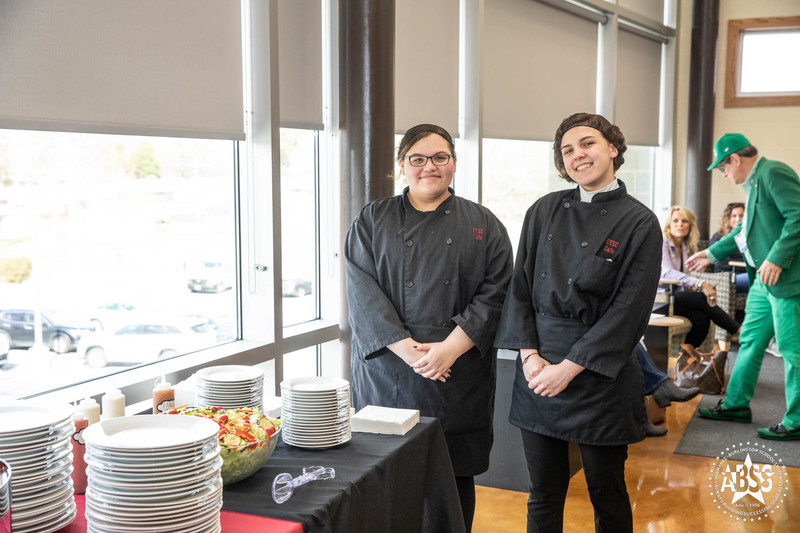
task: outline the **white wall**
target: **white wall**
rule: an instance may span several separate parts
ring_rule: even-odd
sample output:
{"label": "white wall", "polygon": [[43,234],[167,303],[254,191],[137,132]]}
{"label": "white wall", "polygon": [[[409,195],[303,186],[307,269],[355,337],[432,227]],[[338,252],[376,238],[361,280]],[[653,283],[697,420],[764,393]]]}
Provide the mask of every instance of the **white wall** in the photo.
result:
{"label": "white wall", "polygon": [[[800,173],[800,144],[797,139],[797,125],[800,121],[800,106],[773,106],[728,108],[724,106],[725,73],[727,57],[727,38],[728,20],[735,19],[800,15],[800,3],[796,0],[773,0],[756,2],[751,0],[724,0],[720,2],[716,83],[716,98],[714,128],[714,140],[726,132],[742,132],[758,149],[760,154],[768,158],[783,161]],[[681,0],[679,13],[678,86],[676,93],[676,152],[673,203],[684,203],[685,180],[689,66],[691,40],[692,0]],[[727,202],[744,201],[745,196],[741,188],[732,184],[715,171],[712,175],[712,191],[710,225],[710,234],[715,231],[719,216]],[[786,68],[795,68],[797,54],[788,54]]]}

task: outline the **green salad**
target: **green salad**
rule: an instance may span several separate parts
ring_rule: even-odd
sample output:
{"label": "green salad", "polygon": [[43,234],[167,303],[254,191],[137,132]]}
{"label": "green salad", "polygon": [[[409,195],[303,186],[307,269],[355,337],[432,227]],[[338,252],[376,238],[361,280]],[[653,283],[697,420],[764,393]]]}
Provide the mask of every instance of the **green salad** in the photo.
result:
{"label": "green salad", "polygon": [[167,414],[178,414],[203,417],[215,421],[220,427],[219,435],[220,455],[223,459],[222,472],[223,483],[227,485],[248,477],[260,468],[271,455],[277,444],[277,432],[282,421],[264,415],[256,408],[225,409],[220,407],[192,408],[171,409]]}

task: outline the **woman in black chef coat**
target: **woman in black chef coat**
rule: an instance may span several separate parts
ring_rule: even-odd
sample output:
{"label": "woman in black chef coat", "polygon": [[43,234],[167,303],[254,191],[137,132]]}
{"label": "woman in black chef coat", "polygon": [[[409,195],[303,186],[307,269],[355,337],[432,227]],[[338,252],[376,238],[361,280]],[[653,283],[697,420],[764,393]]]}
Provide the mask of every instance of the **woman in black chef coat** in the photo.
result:
{"label": "woman in black chef coat", "polygon": [[615,177],[615,172],[624,161],[625,138],[619,129],[597,114],[577,113],[565,119],[556,131],[553,149],[556,168],[564,180],[578,184],[574,189],[550,193],[534,203],[526,213],[514,270],[495,343],[497,347],[519,350],[509,421],[520,428],[531,482],[528,504],[528,532],[562,532],[564,503],[569,482],[568,442],[579,443],[582,463],[595,515],[596,531],[632,532],[632,513],[623,474],[628,444],[643,440],[645,432],[643,377],[633,352],[647,325],[659,278],[661,241],[659,223],[652,211],[628,194],[624,183]]}
{"label": "woman in black chef coat", "polygon": [[496,361],[493,343],[512,269],[512,249],[504,226],[486,207],[456,196],[450,185],[457,165],[453,140],[446,130],[436,125],[422,124],[409,129],[399,144],[397,162],[409,185],[400,195],[372,202],[363,208],[349,229],[344,245],[349,321],[352,328],[352,393],[355,410],[370,405],[418,409],[423,416],[437,417],[443,426],[458,487],[467,531],[471,528],[475,500],[474,476],[487,470],[492,442],[492,421],[496,372]]}

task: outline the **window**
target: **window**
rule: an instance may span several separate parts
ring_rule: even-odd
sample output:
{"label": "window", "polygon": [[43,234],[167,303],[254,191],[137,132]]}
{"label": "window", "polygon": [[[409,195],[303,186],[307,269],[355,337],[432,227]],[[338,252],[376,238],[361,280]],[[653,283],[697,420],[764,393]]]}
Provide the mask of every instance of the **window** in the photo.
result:
{"label": "window", "polygon": [[0,304],[8,316],[0,315],[0,335],[10,336],[11,351],[0,372],[0,400],[17,398],[78,383],[167,357],[207,348],[237,338],[236,275],[234,177],[235,161],[232,141],[0,130]]}
{"label": "window", "polygon": [[725,95],[725,107],[800,105],[800,71],[796,68],[786,65],[787,58],[796,58],[800,52],[800,16],[751,19],[735,19],[729,21],[728,32]]}
{"label": "window", "polygon": [[318,132],[311,130],[281,128],[281,200],[283,325],[290,326],[319,318],[318,299],[319,232],[318,185],[319,167]]}

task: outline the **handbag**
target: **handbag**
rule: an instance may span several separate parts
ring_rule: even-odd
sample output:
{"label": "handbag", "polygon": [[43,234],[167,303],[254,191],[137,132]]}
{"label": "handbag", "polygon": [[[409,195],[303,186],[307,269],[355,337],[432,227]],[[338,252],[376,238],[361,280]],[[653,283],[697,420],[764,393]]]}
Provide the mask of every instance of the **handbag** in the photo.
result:
{"label": "handbag", "polygon": [[725,367],[728,355],[728,351],[721,351],[705,353],[700,351],[688,344],[681,344],[676,364],[676,384],[683,388],[698,387],[703,394],[723,394],[725,389]]}

